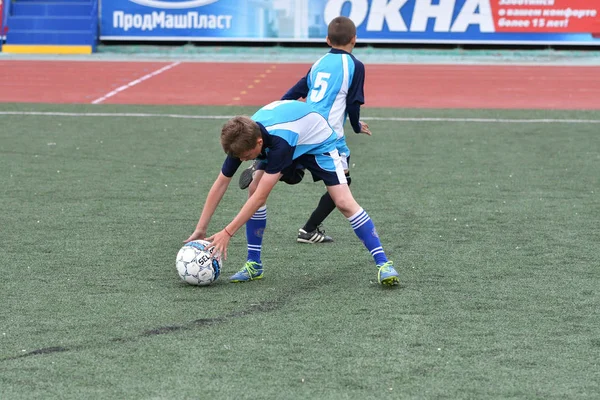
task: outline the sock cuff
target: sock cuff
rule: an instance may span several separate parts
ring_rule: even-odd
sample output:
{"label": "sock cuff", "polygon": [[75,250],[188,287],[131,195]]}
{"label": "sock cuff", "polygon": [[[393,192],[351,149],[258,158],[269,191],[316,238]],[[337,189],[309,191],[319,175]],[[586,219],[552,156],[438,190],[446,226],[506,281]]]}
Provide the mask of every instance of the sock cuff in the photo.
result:
{"label": "sock cuff", "polygon": [[358,217],[364,212],[363,208],[361,207],[357,212],[350,217],[346,218],[349,219],[347,220],[351,222]]}
{"label": "sock cuff", "polygon": [[369,216],[361,207],[360,211],[348,219],[353,229],[356,230],[360,228],[367,223],[371,221]]}
{"label": "sock cuff", "polygon": [[266,220],[267,216],[267,211],[266,206],[264,206],[260,208],[252,215],[251,219],[258,220]]}

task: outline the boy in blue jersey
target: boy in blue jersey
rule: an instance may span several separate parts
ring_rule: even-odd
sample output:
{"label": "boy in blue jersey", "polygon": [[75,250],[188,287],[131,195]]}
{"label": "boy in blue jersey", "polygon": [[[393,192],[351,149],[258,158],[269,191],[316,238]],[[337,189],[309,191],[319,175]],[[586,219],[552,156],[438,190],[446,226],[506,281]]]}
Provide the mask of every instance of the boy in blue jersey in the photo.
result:
{"label": "boy in blue jersey", "polygon": [[369,216],[354,199],[349,189],[340,157],[336,148],[337,135],[322,115],[305,103],[298,101],[276,101],[262,108],[251,117],[242,116],[234,117],[224,125],[221,134],[221,144],[227,156],[220,171],[207,196],[200,218],[194,231],[186,241],[205,239],[209,222],[218,206],[233,176],[243,161],[258,160],[261,167],[255,173],[254,182],[249,191],[249,197],[235,218],[221,231],[207,238],[217,253],[227,257],[227,247],[232,236],[245,224],[248,247],[247,261],[242,269],[230,278],[230,282],[246,282],[263,278],[263,268],[261,257],[263,232],[266,226],[267,211],[266,200],[277,182],[295,174],[299,165],[311,172],[314,181],[323,180],[332,199],[337,207],[348,220],[356,234],[373,257],[378,270],[378,282],[383,285],[398,285],[398,274],[384,252],[374,225]]}
{"label": "boy in blue jersey", "polygon": [[[351,53],[356,43],[356,27],[352,20],[346,17],[340,16],[333,19],[328,26],[327,43],[332,49],[312,65],[307,74],[302,78],[283,96],[281,100],[295,100],[303,98],[318,112],[325,117],[337,134],[337,141],[336,146],[340,155],[348,184],[352,183],[348,167],[350,152],[346,144],[343,127],[347,117],[355,133],[371,134],[368,125],[360,120],[360,107],[364,102],[364,87],[365,69],[363,63],[356,59]],[[297,241],[301,243],[325,243],[334,241],[331,237],[326,235],[320,227],[323,222],[336,207],[330,195],[327,191],[321,198],[317,206],[303,227],[299,229]],[[253,173],[259,165],[255,163],[243,172],[240,178],[240,187],[244,190],[251,182]],[[289,183],[297,183],[302,179],[303,171],[299,170]]]}

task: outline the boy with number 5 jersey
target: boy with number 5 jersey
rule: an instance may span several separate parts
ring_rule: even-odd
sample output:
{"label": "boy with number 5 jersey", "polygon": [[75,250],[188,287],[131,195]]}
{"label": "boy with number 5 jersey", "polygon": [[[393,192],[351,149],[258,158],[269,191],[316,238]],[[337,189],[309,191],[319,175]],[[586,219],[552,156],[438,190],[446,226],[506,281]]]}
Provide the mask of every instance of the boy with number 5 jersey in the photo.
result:
{"label": "boy with number 5 jersey", "polygon": [[[336,133],[337,137],[336,147],[339,153],[348,184],[350,184],[349,163],[350,151],[347,146],[344,134],[344,123],[348,117],[354,132],[371,135],[368,125],[360,120],[360,107],[364,102],[364,88],[365,70],[364,65],[351,54],[356,42],[356,27],[352,20],[346,17],[340,16],[332,20],[328,26],[327,43],[332,49],[312,65],[306,76],[302,78],[283,96],[281,100],[296,100],[302,98],[318,112],[325,117]],[[320,228],[321,224],[336,207],[329,193],[327,191],[321,198],[317,206],[303,227],[299,229],[297,241],[301,243],[325,243],[334,241],[331,237],[326,235]],[[243,189],[251,184],[253,172],[261,166],[255,162],[250,168],[243,172],[240,178],[240,187]],[[297,183],[302,179],[303,171],[297,171],[296,177],[290,183]]]}

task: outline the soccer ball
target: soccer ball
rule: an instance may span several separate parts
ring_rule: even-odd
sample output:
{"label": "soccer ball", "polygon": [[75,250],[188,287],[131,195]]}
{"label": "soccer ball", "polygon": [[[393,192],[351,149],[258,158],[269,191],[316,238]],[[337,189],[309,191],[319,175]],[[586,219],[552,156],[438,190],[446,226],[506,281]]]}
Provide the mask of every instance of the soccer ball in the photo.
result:
{"label": "soccer ball", "polygon": [[208,249],[211,243],[204,240],[197,240],[186,243],[179,251],[176,258],[176,267],[178,274],[182,280],[191,285],[204,286],[209,285],[216,280],[219,276],[222,265],[220,256],[215,256],[212,249]]}

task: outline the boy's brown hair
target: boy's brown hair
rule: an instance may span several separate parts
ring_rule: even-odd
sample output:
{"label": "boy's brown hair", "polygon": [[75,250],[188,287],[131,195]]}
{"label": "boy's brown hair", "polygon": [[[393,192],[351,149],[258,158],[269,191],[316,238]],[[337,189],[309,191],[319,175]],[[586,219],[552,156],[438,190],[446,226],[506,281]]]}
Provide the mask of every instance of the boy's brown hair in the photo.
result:
{"label": "boy's brown hair", "polygon": [[226,154],[234,157],[238,157],[242,154],[256,147],[257,141],[261,136],[260,128],[257,123],[247,116],[236,116],[223,125],[220,138],[222,147]]}
{"label": "boy's brown hair", "polygon": [[356,36],[356,27],[354,23],[350,18],[342,16],[338,16],[331,21],[328,26],[328,37],[330,42],[332,46],[345,46],[351,42],[352,38]]}

